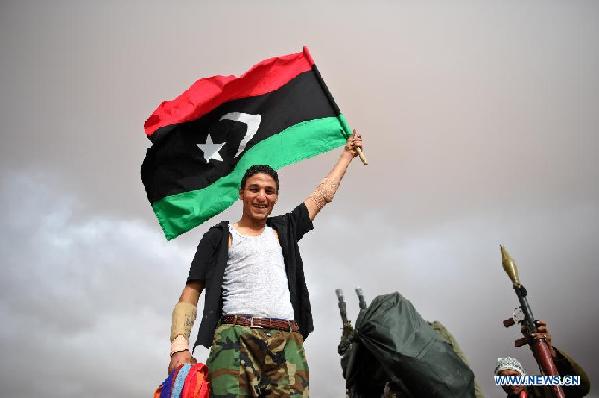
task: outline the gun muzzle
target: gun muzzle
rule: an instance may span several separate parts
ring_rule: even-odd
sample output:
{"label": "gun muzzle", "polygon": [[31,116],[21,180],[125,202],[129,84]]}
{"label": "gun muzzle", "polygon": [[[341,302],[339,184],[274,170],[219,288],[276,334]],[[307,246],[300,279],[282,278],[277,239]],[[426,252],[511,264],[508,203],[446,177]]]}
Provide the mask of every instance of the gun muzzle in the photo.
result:
{"label": "gun muzzle", "polygon": [[364,297],[362,289],[360,287],[356,287],[355,291],[359,299],[359,305],[360,309],[366,309],[367,307]]}
{"label": "gun muzzle", "polygon": [[348,323],[347,315],[346,310],[346,304],[344,300],[343,291],[340,289],[336,289],[335,292],[337,296],[338,300],[338,305],[340,313],[341,318],[344,325]]}

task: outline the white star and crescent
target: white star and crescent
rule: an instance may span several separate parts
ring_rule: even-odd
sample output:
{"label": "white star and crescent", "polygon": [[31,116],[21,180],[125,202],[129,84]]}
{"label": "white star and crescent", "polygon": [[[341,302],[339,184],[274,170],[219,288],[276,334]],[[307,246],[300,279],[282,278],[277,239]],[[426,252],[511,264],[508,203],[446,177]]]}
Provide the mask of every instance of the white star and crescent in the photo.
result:
{"label": "white star and crescent", "polygon": [[[234,157],[238,157],[245,148],[247,144],[256,133],[261,123],[261,115],[255,115],[237,112],[231,112],[222,116],[219,120],[230,120],[244,123],[247,127],[245,136],[241,141],[237,152]],[[220,155],[219,152],[226,143],[226,142],[217,144],[213,143],[212,138],[209,133],[204,144],[196,144],[203,153],[206,164],[211,160],[224,161]]]}

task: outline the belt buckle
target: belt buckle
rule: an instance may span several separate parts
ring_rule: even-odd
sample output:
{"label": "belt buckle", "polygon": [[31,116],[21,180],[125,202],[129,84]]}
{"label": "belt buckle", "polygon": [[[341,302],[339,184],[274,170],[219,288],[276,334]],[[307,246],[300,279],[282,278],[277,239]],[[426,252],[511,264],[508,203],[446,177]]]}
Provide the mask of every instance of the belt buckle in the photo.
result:
{"label": "belt buckle", "polygon": [[258,325],[254,325],[254,318],[256,318],[252,316],[250,319],[250,328],[263,329],[263,327]]}

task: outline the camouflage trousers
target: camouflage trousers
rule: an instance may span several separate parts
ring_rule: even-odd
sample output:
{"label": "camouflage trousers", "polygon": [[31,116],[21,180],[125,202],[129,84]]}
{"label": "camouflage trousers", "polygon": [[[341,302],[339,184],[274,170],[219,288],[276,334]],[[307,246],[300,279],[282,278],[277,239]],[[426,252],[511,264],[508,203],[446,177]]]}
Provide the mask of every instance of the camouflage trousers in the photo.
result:
{"label": "camouflage trousers", "polygon": [[254,397],[309,397],[308,385],[309,373],[303,346],[303,337],[298,333],[271,329],[253,328],[236,325],[223,324],[216,329],[213,343],[207,363],[211,388],[211,396],[215,398]]}

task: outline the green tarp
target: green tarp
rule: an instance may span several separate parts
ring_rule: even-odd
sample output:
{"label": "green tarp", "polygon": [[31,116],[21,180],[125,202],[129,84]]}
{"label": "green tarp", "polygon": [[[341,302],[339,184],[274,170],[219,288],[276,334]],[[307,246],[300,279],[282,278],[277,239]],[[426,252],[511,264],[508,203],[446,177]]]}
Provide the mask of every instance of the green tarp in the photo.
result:
{"label": "green tarp", "polygon": [[374,397],[379,398],[386,382],[391,381],[399,397],[412,397],[449,398],[474,397],[474,375],[470,368],[462,361],[447,342],[423,319],[410,302],[398,293],[377,296],[367,309],[361,311],[356,322],[352,345],[342,359],[347,386],[352,398]]}

